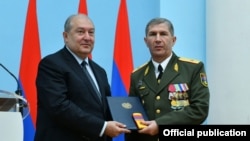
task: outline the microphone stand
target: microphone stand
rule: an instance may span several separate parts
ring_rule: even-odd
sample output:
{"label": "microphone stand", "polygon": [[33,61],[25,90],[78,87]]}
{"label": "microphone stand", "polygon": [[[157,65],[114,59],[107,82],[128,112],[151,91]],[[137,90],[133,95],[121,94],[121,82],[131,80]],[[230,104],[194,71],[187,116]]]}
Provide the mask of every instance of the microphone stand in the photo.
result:
{"label": "microphone stand", "polygon": [[[6,71],[16,80],[17,84],[17,90],[15,92],[16,94],[22,97],[23,96],[21,88],[18,80],[15,76],[15,75],[10,72],[4,65],[0,63],[0,66]],[[21,113],[22,117],[23,115],[23,107],[26,107],[27,105],[23,103],[24,102],[20,99],[18,99],[18,101],[16,105],[16,111]]]}

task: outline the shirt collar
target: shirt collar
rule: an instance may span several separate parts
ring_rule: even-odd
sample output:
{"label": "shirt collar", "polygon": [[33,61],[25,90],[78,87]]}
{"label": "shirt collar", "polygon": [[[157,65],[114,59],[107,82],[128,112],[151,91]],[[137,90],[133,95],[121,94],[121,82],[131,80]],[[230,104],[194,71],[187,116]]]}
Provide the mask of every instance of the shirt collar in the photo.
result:
{"label": "shirt collar", "polygon": [[155,62],[152,58],[152,62],[155,68],[155,71],[158,72],[158,65],[161,64],[161,65],[163,69],[163,73],[164,71],[172,56],[172,52],[171,55],[160,63],[156,62],[156,60]]}
{"label": "shirt collar", "polygon": [[74,53],[66,46],[67,50],[71,53],[78,63],[79,64],[80,64],[84,61],[86,61],[87,64],[89,64],[89,61],[87,56],[84,60],[79,57]]}

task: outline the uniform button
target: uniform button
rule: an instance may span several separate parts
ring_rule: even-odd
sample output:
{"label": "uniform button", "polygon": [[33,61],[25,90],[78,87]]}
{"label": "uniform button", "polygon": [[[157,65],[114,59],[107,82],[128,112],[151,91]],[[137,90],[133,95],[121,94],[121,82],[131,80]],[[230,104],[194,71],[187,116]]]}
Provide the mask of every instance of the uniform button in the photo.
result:
{"label": "uniform button", "polygon": [[160,96],[157,96],[156,99],[159,100],[160,100]]}
{"label": "uniform button", "polygon": [[157,109],[156,112],[158,115],[160,113],[160,109]]}
{"label": "uniform button", "polygon": [[142,100],[142,104],[146,103],[144,102],[146,101]]}

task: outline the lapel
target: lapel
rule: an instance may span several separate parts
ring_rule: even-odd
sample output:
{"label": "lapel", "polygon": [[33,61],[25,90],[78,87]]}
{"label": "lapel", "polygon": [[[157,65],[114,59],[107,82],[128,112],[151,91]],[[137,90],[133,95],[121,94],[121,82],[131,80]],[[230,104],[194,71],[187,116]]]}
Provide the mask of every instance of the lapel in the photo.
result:
{"label": "lapel", "polygon": [[63,49],[63,53],[62,55],[65,59],[66,60],[69,67],[72,68],[72,72],[73,71],[80,76],[84,73],[83,72],[82,69],[80,65],[76,60],[72,54],[68,51],[68,48],[67,50],[65,46]]}
{"label": "lapel", "polygon": [[156,93],[157,91],[158,84],[156,79],[154,66],[153,65],[152,61],[149,61],[149,63],[147,65],[143,75],[144,75],[144,79],[143,77],[144,80],[143,80],[145,83],[149,88],[150,89]]}
{"label": "lapel", "polygon": [[[105,97],[104,93],[105,93],[103,88],[102,87],[103,85],[101,79],[102,81],[102,72],[99,71],[99,69],[95,63],[90,59],[89,60],[89,64],[93,72],[98,85],[101,96],[101,98],[102,102],[100,102],[99,98],[95,92],[93,93],[95,93],[95,98],[99,101],[97,102],[103,103],[104,101],[103,97],[104,98]],[[91,89],[94,91],[94,89],[95,88]]]}
{"label": "lapel", "polygon": [[[79,63],[75,60],[74,56],[72,56],[72,55],[66,48],[65,46],[63,49],[64,54],[63,55],[67,61],[69,67],[72,68],[72,69],[81,79],[83,83],[83,85],[87,85],[87,87],[91,93],[90,95],[92,95],[97,102],[100,103],[101,103],[98,96],[97,95],[93,87],[90,83],[86,78],[87,78],[86,74],[84,73]],[[100,86],[99,84],[99,80],[97,80],[101,78],[98,78],[97,73],[96,74],[94,66],[91,59],[91,62],[89,58],[89,62],[96,78],[99,86]],[[83,77],[80,77],[81,76]]]}
{"label": "lapel", "polygon": [[169,68],[168,66],[164,72],[162,77],[161,80],[160,84],[158,85],[157,94],[165,88],[167,88],[167,87],[172,81],[177,75],[178,77],[179,72],[172,71],[174,70],[171,68],[170,67],[172,67],[171,65]]}
{"label": "lapel", "polygon": [[161,92],[164,88],[168,88],[166,87],[171,83],[173,79],[179,75],[178,69],[177,58],[177,57],[174,53],[166,68],[162,76],[160,84],[158,86],[157,90],[157,94]]}
{"label": "lapel", "polygon": [[[157,82],[155,74],[155,70],[152,61],[149,61],[144,72],[144,81],[149,88],[150,89],[157,95],[171,83],[173,79],[177,77],[179,74],[178,70],[178,66],[177,61],[178,57],[173,53],[173,55],[166,68],[161,79],[161,83],[159,85]],[[176,68],[177,66],[177,70]]]}

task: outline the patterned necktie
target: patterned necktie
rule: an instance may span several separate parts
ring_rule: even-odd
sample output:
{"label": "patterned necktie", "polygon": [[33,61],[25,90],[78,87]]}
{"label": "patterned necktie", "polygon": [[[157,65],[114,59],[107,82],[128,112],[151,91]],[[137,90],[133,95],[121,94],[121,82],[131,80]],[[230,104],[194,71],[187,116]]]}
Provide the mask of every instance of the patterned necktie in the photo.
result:
{"label": "patterned necktie", "polygon": [[159,64],[158,68],[159,74],[157,78],[158,85],[160,82],[161,78],[163,74],[163,69],[161,65]]}
{"label": "patterned necktie", "polygon": [[100,101],[102,101],[101,98],[101,94],[98,90],[96,85],[95,85],[94,81],[90,75],[86,67],[87,63],[86,61],[83,61],[81,64],[82,67],[85,74],[86,74],[87,78],[90,82],[96,93]]}

